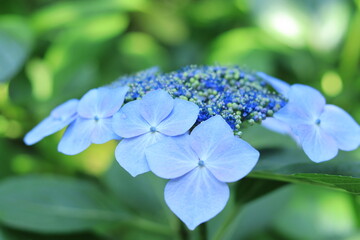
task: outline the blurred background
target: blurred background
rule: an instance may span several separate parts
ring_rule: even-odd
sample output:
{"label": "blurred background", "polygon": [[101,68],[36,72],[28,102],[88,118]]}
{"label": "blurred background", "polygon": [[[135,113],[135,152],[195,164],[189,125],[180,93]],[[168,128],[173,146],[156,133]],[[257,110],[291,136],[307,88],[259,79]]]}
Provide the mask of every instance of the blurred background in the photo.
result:
{"label": "blurred background", "polygon": [[[34,187],[31,176],[40,176],[73,179],[99,184],[107,183],[116,193],[124,189],[120,182],[131,181],[126,177],[112,176],[117,172],[126,175],[117,165],[113,166],[115,142],[92,146],[84,152],[75,156],[65,156],[56,151],[62,132],[49,137],[34,146],[25,146],[22,140],[24,134],[45,118],[54,107],[71,98],[79,98],[90,89],[109,83],[122,75],[129,74],[157,65],[164,71],[172,71],[190,64],[208,64],[239,65],[247,69],[262,71],[291,83],[303,83],[319,89],[326,97],[328,102],[342,107],[360,123],[360,0],[266,0],[67,0],[1,0],[0,5],[0,239],[121,239],[145,239],[133,232],[122,229],[121,234],[105,234],[105,229],[91,226],[73,228],[49,227],[38,219],[45,216],[31,215],[25,210],[10,214],[7,209],[19,207],[17,200],[29,195],[18,193],[29,191]],[[285,187],[251,204],[238,219],[241,231],[231,233],[227,239],[359,239],[360,220],[354,213],[353,204],[354,198],[345,193],[325,189],[295,185]],[[128,196],[133,193],[117,194],[119,205],[131,204]],[[81,181],[79,189],[74,189],[65,196],[70,199],[83,188]],[[146,239],[172,239],[155,235],[151,238],[147,235]],[[147,208],[155,207],[148,203]]]}

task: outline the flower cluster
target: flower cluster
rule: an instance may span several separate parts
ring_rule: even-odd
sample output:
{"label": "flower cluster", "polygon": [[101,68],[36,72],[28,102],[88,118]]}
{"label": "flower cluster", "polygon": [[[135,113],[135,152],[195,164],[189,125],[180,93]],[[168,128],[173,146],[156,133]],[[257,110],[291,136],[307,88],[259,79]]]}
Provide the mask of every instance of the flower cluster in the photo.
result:
{"label": "flower cluster", "polygon": [[144,94],[150,90],[162,89],[169,93],[172,97],[187,100],[198,105],[200,109],[198,117],[197,124],[208,119],[213,116],[218,115],[222,116],[225,120],[236,133],[240,135],[243,123],[248,122],[252,123],[256,122],[260,122],[277,111],[287,103],[284,97],[271,91],[266,87],[267,83],[253,74],[242,70],[238,67],[234,67],[230,68],[221,66],[189,66],[179,70],[169,73],[163,74],[153,68],[135,75],[122,78],[115,83],[118,85],[127,85],[130,89],[126,97],[126,102],[141,98]]}
{"label": "flower cluster", "polygon": [[164,192],[165,200],[169,207],[191,230],[215,216],[226,206],[230,192],[227,183],[237,181],[247,175],[255,166],[259,158],[259,152],[239,137],[243,128],[255,122],[263,122],[263,125],[280,132],[291,134],[302,147],[311,160],[317,162],[328,160],[336,155],[338,150],[354,150],[360,145],[360,127],[348,114],[338,107],[325,104],[325,100],[319,92],[307,86],[296,84],[291,86],[286,83],[262,73],[246,72],[237,67],[207,66],[202,67],[190,66],[175,72],[161,73],[156,67],[140,73],[122,78],[110,85],[90,90],[80,100],[72,99],[55,108],[48,117],[41,122],[24,137],[25,144],[30,145],[68,126],[58,146],[60,152],[70,155],[82,152],[93,143],[100,144],[113,139],[120,141],[115,151],[116,161],[133,176],[150,171],[162,178],[169,179]]}

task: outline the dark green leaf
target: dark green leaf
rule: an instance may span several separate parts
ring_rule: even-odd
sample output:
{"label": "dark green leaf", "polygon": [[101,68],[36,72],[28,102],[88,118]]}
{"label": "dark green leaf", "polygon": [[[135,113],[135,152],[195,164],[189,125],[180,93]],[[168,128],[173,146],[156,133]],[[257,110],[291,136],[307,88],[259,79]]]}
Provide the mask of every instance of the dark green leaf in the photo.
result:
{"label": "dark green leaf", "polygon": [[320,163],[314,163],[299,149],[289,149],[287,150],[280,150],[266,151],[261,154],[260,160],[254,171],[249,175],[252,177],[266,179],[299,183],[308,183],[325,186],[333,188],[340,189],[356,194],[360,194],[360,159],[357,157],[356,152],[348,152],[350,153],[341,152],[336,158],[326,162]]}
{"label": "dark green leaf", "polygon": [[245,178],[240,181],[236,183],[236,192],[235,190],[236,196],[236,202],[239,203],[244,204],[248,202],[252,201],[269,193],[283,186],[288,183],[280,181],[265,180],[261,179],[247,178]]}
{"label": "dark green leaf", "polygon": [[252,126],[245,130],[243,134],[243,139],[250,143],[254,147],[260,151],[260,159],[254,170],[250,175],[252,177],[273,180],[300,183],[308,183],[325,186],[333,188],[340,189],[356,194],[360,194],[360,161],[359,152],[344,152],[340,151],[337,157],[331,160],[325,162],[319,163],[312,162],[305,154],[301,148],[296,145],[294,141],[288,136],[275,133],[268,130],[260,126]]}
{"label": "dark green leaf", "polygon": [[18,228],[34,231],[48,233],[61,233],[79,231],[90,229],[99,225],[113,223],[124,220],[128,215],[119,207],[116,201],[112,201],[107,194],[103,192],[95,185],[85,181],[63,177],[47,176],[27,176],[25,177],[16,177],[3,181],[0,185],[0,221],[7,225]]}

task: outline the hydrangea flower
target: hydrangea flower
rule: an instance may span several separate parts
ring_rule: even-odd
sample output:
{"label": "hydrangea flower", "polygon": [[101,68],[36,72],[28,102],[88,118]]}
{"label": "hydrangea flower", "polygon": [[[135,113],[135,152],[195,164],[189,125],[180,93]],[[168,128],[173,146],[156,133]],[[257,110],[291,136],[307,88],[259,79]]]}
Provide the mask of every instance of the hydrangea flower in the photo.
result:
{"label": "hydrangea flower", "polygon": [[146,71],[119,79],[115,84],[129,86],[130,90],[126,96],[126,102],[131,101],[142,97],[150,90],[162,89],[169,93],[173,98],[179,98],[193,102],[199,106],[200,110],[197,124],[208,119],[213,116],[220,115],[224,118],[236,134],[240,135],[242,123],[251,122],[249,123],[259,122],[274,113],[287,103],[281,95],[271,91],[266,87],[267,83],[259,78],[255,77],[253,73],[244,71],[238,67],[212,66],[198,66],[193,65],[168,73],[162,73],[154,71]]}
{"label": "hydrangea flower", "polygon": [[31,145],[36,143],[41,140],[45,137],[50,135],[62,129],[76,119],[77,115],[77,108],[79,100],[75,99],[71,99],[60,105],[51,111],[50,115],[42,121],[35,127],[29,132],[24,136],[24,141],[27,145]]}
{"label": "hydrangea flower", "polygon": [[320,92],[313,88],[305,85],[295,84],[291,86],[289,93],[289,101],[287,105],[276,113],[274,117],[290,126],[294,134],[298,137],[303,149],[309,158],[315,162],[320,162],[332,159],[337,155],[339,149],[347,151],[355,150],[360,144],[360,127],[349,114],[342,109],[334,105],[326,104],[325,99]]}
{"label": "hydrangea flower", "polygon": [[120,87],[116,88],[108,87],[103,87],[89,90],[79,101],[77,109],[77,118],[66,130],[58,146],[58,151],[68,155],[72,155],[80,153],[91,145],[91,143],[100,144],[104,143],[110,140],[120,138],[112,131],[112,117],[120,108],[123,105],[125,96],[128,90],[128,87]]}
{"label": "hydrangea flower", "polygon": [[164,194],[166,203],[175,214],[186,224],[189,229],[193,230],[200,224],[210,219],[219,213],[225,206],[229,198],[229,186],[225,183],[237,181],[247,175],[253,168],[257,162],[260,153],[240,138],[235,137],[231,128],[221,116],[217,115],[203,122],[193,129],[190,135],[187,134],[177,138],[167,138],[151,146],[146,149],[146,156],[151,170],[157,175],[162,178],[171,179],[166,185]]}
{"label": "hydrangea flower", "polygon": [[116,158],[120,165],[133,176],[149,171],[148,164],[145,155],[145,149],[152,144],[168,136],[177,136],[186,133],[194,124],[198,116],[199,110],[198,106],[191,102],[180,99],[173,99],[168,93],[163,90],[156,90],[149,92],[139,100],[132,101],[124,105],[119,112],[114,115],[113,120],[113,129],[119,136],[123,137],[122,141],[118,144],[115,153]]}

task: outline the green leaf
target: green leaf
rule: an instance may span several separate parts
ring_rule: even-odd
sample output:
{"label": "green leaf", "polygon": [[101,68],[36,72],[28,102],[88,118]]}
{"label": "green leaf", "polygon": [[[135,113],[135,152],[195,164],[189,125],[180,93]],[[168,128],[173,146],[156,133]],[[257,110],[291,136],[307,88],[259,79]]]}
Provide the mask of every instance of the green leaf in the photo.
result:
{"label": "green leaf", "polygon": [[0,82],[4,82],[9,80],[19,71],[28,55],[31,50],[33,39],[32,33],[27,24],[25,19],[17,16],[13,16],[9,15],[0,17]]}
{"label": "green leaf", "polygon": [[265,229],[272,224],[272,221],[283,208],[289,200],[293,193],[292,186],[290,185],[276,190],[244,205],[238,205],[237,207],[231,206],[226,206],[223,212],[223,217],[220,222],[220,227],[218,227],[219,216],[209,221],[209,236],[213,236],[209,239],[215,240],[250,239],[249,236]]}
{"label": "green leaf", "polygon": [[0,240],[9,240],[8,236],[7,238],[6,236],[2,229],[0,227]]}
{"label": "green leaf", "polygon": [[119,199],[123,204],[138,214],[149,217],[154,218],[162,219],[162,221],[167,221],[164,218],[164,210],[167,209],[163,196],[163,192],[165,185],[165,181],[150,173],[143,174],[134,178],[128,173],[115,161],[114,163],[107,173],[103,176],[103,180],[106,185]]}
{"label": "green leaf", "polygon": [[290,149],[286,150],[282,150],[266,151],[261,154],[260,160],[253,172],[248,176],[252,177],[297,183],[307,183],[329,187],[337,189],[341,189],[356,194],[360,194],[360,160],[356,154],[356,152],[350,152],[348,153],[342,152],[335,158],[329,161],[321,163],[314,163],[299,149]]}
{"label": "green leaf", "polygon": [[278,181],[274,181],[266,179],[267,180],[259,179],[249,178],[245,178],[240,181],[236,183],[235,188],[236,186],[235,196],[237,204],[244,204],[252,201],[265,195],[270,193],[287,184],[286,182]]}
{"label": "green leaf", "polygon": [[94,233],[86,232],[67,234],[51,234],[35,233],[26,231],[22,231],[15,229],[11,228],[7,228],[2,226],[0,229],[0,240],[25,240],[23,239],[30,240],[50,240],[48,239],[55,240],[77,240],[81,239],[92,240],[103,240],[104,238],[99,237],[95,234]]}
{"label": "green leaf", "polygon": [[119,204],[111,199],[106,193],[101,191],[96,185],[86,181],[57,176],[27,176],[25,177],[16,177],[3,181],[0,185],[0,221],[3,223],[12,227],[33,231],[47,233],[62,233],[80,231],[90,229],[99,225],[114,223],[125,220],[128,216],[123,210],[119,208]]}

